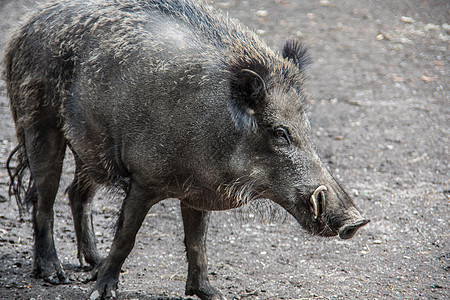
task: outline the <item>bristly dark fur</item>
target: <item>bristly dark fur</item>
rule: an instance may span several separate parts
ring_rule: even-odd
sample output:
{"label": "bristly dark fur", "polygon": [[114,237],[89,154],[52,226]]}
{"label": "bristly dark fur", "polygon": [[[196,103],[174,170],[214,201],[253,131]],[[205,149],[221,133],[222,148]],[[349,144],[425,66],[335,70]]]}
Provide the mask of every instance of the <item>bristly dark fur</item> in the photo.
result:
{"label": "bristly dark fur", "polygon": [[311,58],[308,50],[299,40],[295,39],[288,39],[285,43],[282,53],[283,58],[286,58],[291,61],[299,68],[300,72],[303,72],[307,66],[311,64]]}
{"label": "bristly dark fur", "polygon": [[[287,41],[282,53],[288,60],[280,58],[252,32],[238,22],[225,16],[221,13],[211,13],[211,9],[202,2],[186,0],[141,0],[135,1],[125,0],[120,2],[123,22],[134,24],[145,23],[145,11],[159,11],[165,15],[169,15],[195,30],[217,48],[216,56],[223,60],[223,64],[228,71],[231,84],[242,69],[252,70],[262,78],[268,91],[275,85],[287,89],[294,88],[300,90],[303,78],[301,72],[310,60],[305,48],[296,40]],[[8,171],[11,177],[10,195],[14,195],[22,213],[28,201],[27,190],[33,185],[31,177],[29,184],[23,182],[28,171],[27,151],[33,151],[25,148],[23,131],[33,119],[24,116],[30,116],[42,105],[50,104],[57,108],[62,106],[61,101],[67,92],[76,57],[72,54],[85,48],[83,41],[78,38],[84,30],[93,30],[100,17],[100,13],[95,14],[100,7],[89,11],[80,2],[74,1],[72,5],[77,5],[79,15],[73,20],[74,24],[67,23],[62,27],[66,30],[52,31],[50,24],[35,23],[36,29],[52,41],[72,39],[70,44],[56,43],[50,47],[62,47],[59,59],[55,58],[48,70],[45,82],[52,94],[45,97],[42,95],[44,88],[40,82],[27,82],[20,86],[28,88],[20,90],[17,84],[27,76],[20,76],[25,71],[29,71],[33,63],[30,55],[18,56],[16,50],[28,47],[21,52],[32,53],[34,45],[23,42],[27,32],[16,31],[16,37],[6,49],[4,61],[12,110],[26,109],[27,113],[20,117],[14,116],[19,144],[8,160]],[[239,128],[255,128],[256,121],[246,108],[238,106],[230,108],[236,121]],[[143,33],[130,25],[124,33],[117,33],[117,40],[134,41]],[[41,12],[42,18],[52,19],[58,12],[63,1],[53,1],[51,7]],[[133,43],[120,43],[120,49],[116,51],[116,55],[123,55],[123,61],[133,50]],[[105,6],[101,7],[103,16],[114,13],[110,8],[120,4],[113,1],[105,1]],[[25,107],[24,98],[37,99],[30,107]],[[291,104],[299,108],[305,105],[304,99],[299,97],[298,103]],[[110,168],[110,172],[118,170],[121,175],[127,171],[119,165],[118,168]],[[33,72],[40,74],[41,66],[35,66]],[[13,167],[13,157],[17,157],[17,165]],[[114,174],[108,174],[107,179],[115,179]]]}

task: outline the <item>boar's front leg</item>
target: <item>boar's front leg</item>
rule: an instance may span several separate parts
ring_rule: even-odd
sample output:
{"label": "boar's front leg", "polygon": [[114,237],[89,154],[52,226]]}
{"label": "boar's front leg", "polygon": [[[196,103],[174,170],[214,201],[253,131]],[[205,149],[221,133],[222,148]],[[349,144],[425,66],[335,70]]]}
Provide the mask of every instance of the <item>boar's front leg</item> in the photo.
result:
{"label": "boar's front leg", "polygon": [[99,299],[116,299],[116,293],[120,270],[125,260],[131,251],[134,245],[137,233],[144,220],[147,213],[152,206],[159,201],[153,195],[149,195],[148,190],[139,187],[135,184],[131,183],[130,189],[123,203],[118,222],[118,227],[109,255],[99,265],[94,271],[91,279],[98,279],[90,295],[90,300]]}
{"label": "boar's front leg", "polygon": [[210,214],[208,211],[200,211],[189,207],[181,201],[181,209],[185,235],[185,242],[187,254],[188,266],[188,276],[186,284],[186,295],[196,295],[203,300],[216,299],[225,299],[218,290],[211,286],[207,276],[207,264],[206,241],[207,232]]}

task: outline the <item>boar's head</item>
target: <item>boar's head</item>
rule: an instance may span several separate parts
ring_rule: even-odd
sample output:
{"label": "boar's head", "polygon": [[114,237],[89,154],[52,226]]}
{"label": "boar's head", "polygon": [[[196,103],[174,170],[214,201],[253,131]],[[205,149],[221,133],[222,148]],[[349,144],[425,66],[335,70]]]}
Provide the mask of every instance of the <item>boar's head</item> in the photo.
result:
{"label": "boar's head", "polygon": [[[231,109],[236,128],[242,133],[240,142],[232,156],[230,164],[234,174],[244,174],[247,180],[240,178],[240,182],[228,189],[230,196],[234,191],[230,192],[233,188],[240,191],[238,198],[244,196],[269,198],[279,204],[298,220],[301,225],[311,233],[326,236],[339,235],[343,239],[351,238],[361,226],[366,224],[370,221],[363,218],[354,206],[353,201],[323,165],[314,148],[312,141],[310,124],[305,111],[305,99],[302,88],[303,82],[302,70],[307,62],[307,53],[299,42],[288,41],[283,50],[283,58],[276,62],[267,61],[258,63],[240,61],[231,72],[232,76],[230,86],[233,99]],[[246,185],[241,182],[246,181],[249,192],[235,187]]]}

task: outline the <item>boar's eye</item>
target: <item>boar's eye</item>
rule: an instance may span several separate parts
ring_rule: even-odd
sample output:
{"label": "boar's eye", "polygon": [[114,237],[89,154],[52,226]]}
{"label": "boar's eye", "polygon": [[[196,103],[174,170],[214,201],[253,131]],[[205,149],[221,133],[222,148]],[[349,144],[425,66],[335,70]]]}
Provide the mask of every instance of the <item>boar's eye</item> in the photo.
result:
{"label": "boar's eye", "polygon": [[289,133],[287,129],[283,127],[278,127],[274,129],[273,130],[273,136],[278,139],[283,140],[288,143],[290,143],[290,138]]}

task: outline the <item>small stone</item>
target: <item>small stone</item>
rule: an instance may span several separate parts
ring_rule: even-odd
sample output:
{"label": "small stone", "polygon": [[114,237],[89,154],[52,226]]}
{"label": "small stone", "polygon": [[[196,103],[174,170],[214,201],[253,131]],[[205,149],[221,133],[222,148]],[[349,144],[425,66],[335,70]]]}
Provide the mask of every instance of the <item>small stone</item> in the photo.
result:
{"label": "small stone", "polygon": [[232,5],[230,2],[220,2],[222,3],[218,3],[218,7],[224,9],[230,8]]}
{"label": "small stone", "polygon": [[392,77],[393,81],[396,82],[404,82],[405,80],[403,76],[398,76],[397,74],[393,74]]}
{"label": "small stone", "polygon": [[91,300],[95,300],[100,298],[100,293],[96,290],[91,294],[89,299]]}
{"label": "small stone", "polygon": [[330,5],[330,1],[326,0],[320,0],[319,4],[322,6],[326,7]]}
{"label": "small stone", "polygon": [[450,34],[450,25],[446,23],[445,23],[443,24],[442,25],[442,29],[449,34]]}
{"label": "small stone", "polygon": [[425,25],[424,29],[427,31],[434,31],[438,29],[438,26],[434,24],[430,23],[429,23]]}
{"label": "small stone", "polygon": [[400,19],[402,22],[411,24],[414,23],[414,19],[413,19],[410,17],[402,16]]}
{"label": "small stone", "polygon": [[431,82],[436,80],[436,77],[429,76],[425,75],[423,75],[422,74],[421,79],[426,82]]}
{"label": "small stone", "polygon": [[400,43],[405,44],[411,44],[413,43],[412,40],[405,37],[402,37],[399,39]]}
{"label": "small stone", "polygon": [[449,36],[448,35],[444,33],[440,33],[439,35],[439,39],[441,39],[441,40],[446,42],[447,41],[449,40]]}
{"label": "small stone", "polygon": [[257,16],[260,17],[267,17],[269,13],[267,12],[269,11],[265,10],[261,9],[263,10],[258,10],[256,13]]}

